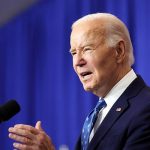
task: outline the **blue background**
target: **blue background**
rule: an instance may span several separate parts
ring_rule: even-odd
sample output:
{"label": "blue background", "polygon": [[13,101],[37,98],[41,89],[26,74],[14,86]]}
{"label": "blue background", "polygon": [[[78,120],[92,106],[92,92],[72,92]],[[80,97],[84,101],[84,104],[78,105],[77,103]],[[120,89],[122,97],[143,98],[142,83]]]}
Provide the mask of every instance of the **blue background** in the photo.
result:
{"label": "blue background", "polygon": [[98,98],[90,93],[85,92],[72,67],[72,59],[69,53],[70,45],[69,41],[71,29],[71,24],[77,19],[89,13],[102,12],[109,12],[119,17],[127,26],[130,32],[134,48],[135,62],[134,68],[136,72],[142,76],[148,85],[150,85],[150,14],[150,0],[54,0],[43,0],[26,11],[16,17],[0,28],[0,104],[4,103],[10,99],[16,99],[20,104],[22,109],[20,113],[15,116],[10,120],[4,123],[0,124],[0,150],[11,150],[13,141],[8,138],[8,128],[17,123],[22,123],[29,124],[34,126],[37,120],[41,120],[44,129],[52,138],[57,150],[63,144],[68,146],[70,150],[73,150],[75,144],[80,133],[85,117],[98,100]]}

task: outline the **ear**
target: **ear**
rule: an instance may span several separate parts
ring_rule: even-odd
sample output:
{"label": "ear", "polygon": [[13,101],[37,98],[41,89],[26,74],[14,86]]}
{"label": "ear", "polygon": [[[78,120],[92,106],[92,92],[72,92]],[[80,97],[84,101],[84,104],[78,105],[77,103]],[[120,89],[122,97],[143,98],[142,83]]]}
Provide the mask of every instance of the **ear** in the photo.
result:
{"label": "ear", "polygon": [[115,50],[116,50],[116,57],[117,63],[122,63],[124,61],[125,57],[125,42],[122,40],[118,42]]}

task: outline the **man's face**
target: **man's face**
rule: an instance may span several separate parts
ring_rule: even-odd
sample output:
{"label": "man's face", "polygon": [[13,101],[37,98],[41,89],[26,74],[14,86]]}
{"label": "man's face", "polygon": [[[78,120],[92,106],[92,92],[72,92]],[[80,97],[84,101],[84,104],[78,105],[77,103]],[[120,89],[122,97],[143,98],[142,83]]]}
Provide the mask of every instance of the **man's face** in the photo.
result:
{"label": "man's face", "polygon": [[115,57],[116,55],[114,48],[110,48],[106,45],[105,38],[105,33],[103,28],[100,30],[96,28],[95,27],[91,28],[91,23],[88,24],[87,22],[80,25],[79,25],[74,28],[71,34],[71,51],[73,58],[73,65],[74,69],[83,85],[83,86],[86,91],[90,91],[99,96],[103,96],[111,87],[115,79],[117,72],[116,73],[117,67],[117,65]]}

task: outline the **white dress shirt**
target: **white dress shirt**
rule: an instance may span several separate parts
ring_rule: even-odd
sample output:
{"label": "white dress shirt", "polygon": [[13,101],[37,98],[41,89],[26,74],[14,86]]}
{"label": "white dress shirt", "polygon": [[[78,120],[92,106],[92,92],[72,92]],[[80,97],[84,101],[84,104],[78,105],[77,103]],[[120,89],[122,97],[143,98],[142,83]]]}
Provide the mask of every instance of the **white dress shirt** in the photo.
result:
{"label": "white dress shirt", "polygon": [[105,101],[107,105],[102,111],[100,111],[97,119],[93,129],[92,129],[89,140],[90,142],[93,137],[97,129],[100,125],[101,123],[104,119],[111,108],[117,100],[122,94],[126,89],[132,82],[136,77],[137,79],[137,76],[133,70],[133,69],[127,73],[120,81],[116,84],[104,98]]}

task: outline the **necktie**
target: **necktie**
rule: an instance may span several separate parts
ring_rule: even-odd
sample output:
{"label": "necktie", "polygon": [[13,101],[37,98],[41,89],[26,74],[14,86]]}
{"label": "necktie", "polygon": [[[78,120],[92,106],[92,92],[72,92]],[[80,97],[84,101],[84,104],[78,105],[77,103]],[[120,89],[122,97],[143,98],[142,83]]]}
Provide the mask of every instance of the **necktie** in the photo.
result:
{"label": "necktie", "polygon": [[95,123],[98,116],[99,111],[106,106],[106,102],[102,99],[99,99],[99,100],[96,106],[92,112],[88,115],[85,121],[83,126],[81,138],[82,150],[87,150],[87,149],[89,142],[89,137],[92,129]]}

